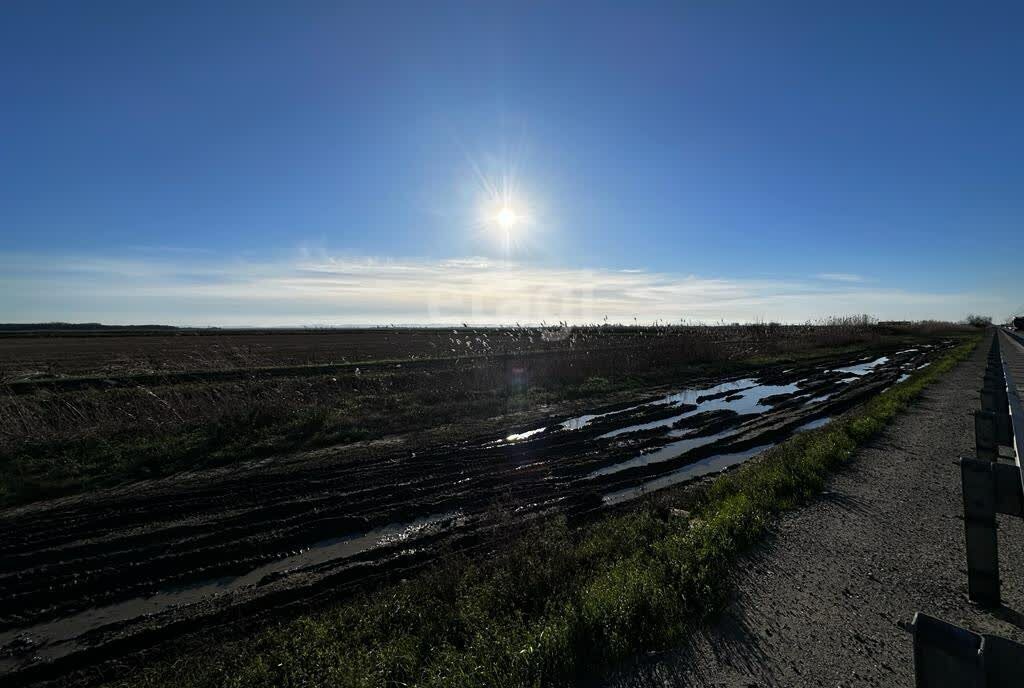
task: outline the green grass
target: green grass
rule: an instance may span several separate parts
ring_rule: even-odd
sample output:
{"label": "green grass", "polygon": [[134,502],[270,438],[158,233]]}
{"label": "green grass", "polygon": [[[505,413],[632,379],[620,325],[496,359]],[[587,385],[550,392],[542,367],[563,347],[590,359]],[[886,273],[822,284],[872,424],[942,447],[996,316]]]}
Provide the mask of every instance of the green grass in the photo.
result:
{"label": "green grass", "polygon": [[[963,344],[924,370],[821,429],[799,435],[697,492],[683,490],[642,503],[630,512],[605,517],[573,531],[560,519],[535,527],[485,561],[455,556],[447,565],[332,608],[272,626],[255,635],[152,667],[125,680],[121,685],[164,686],[521,686],[564,685],[599,674],[640,652],[682,642],[688,629],[722,608],[729,595],[730,575],[742,553],[761,539],[778,514],[797,507],[821,491],[830,472],[848,460],[857,447],[878,433],[929,384],[969,355],[978,341]],[[685,505],[688,515],[672,508]]]}

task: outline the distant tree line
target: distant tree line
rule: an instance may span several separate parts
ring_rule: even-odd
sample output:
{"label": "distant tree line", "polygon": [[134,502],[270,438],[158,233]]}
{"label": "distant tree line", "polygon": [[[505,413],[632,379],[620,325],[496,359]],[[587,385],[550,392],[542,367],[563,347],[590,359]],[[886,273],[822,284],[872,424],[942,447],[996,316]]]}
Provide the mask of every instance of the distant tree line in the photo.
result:
{"label": "distant tree line", "polygon": [[106,325],[99,323],[79,323],[49,322],[47,323],[0,323],[0,331],[84,331],[107,330],[176,330],[178,327],[167,325]]}
{"label": "distant tree line", "polygon": [[972,326],[980,328],[984,328],[992,325],[992,317],[983,315],[973,314],[969,314],[965,319],[966,323]]}

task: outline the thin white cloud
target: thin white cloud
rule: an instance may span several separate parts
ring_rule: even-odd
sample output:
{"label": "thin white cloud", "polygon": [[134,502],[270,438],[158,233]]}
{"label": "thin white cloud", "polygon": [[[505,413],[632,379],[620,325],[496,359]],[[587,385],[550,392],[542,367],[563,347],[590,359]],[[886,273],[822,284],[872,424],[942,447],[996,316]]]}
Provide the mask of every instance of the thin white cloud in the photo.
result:
{"label": "thin white cloud", "polygon": [[820,280],[844,282],[851,283],[860,283],[866,281],[865,278],[859,275],[850,273],[833,273],[827,272],[825,273],[819,273],[815,275],[815,278]]}
{"label": "thin white cloud", "polygon": [[196,260],[188,262],[123,258],[47,258],[0,255],[0,320],[17,322],[54,320],[240,326],[275,326],[314,324],[406,324],[582,322],[650,320],[728,321],[771,320],[797,322],[853,313],[867,313],[883,319],[959,318],[970,311],[1002,312],[1000,302],[967,293],[937,293],[870,286],[848,279],[812,280],[727,279],[634,270],[560,268],[510,264],[474,257],[432,261],[338,257],[307,254],[294,261],[270,262]]}

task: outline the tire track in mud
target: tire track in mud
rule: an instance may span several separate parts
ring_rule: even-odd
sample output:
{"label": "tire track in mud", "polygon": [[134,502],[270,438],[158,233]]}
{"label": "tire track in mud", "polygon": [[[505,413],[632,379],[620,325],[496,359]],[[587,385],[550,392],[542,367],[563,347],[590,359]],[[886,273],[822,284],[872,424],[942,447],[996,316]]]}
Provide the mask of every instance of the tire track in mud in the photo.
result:
{"label": "tire track in mud", "polygon": [[500,528],[550,513],[577,515],[726,468],[812,424],[821,423],[876,394],[938,355],[946,344],[898,351],[866,360],[837,360],[828,368],[797,368],[698,386],[638,403],[604,407],[582,416],[555,418],[545,425],[512,429],[505,435],[412,450],[404,448],[363,460],[277,467],[272,464],[225,474],[209,484],[168,481],[9,510],[0,516],[0,589],[6,602],[0,617],[0,675],[13,685],[68,675],[82,667],[159,645],[191,632],[312,603],[380,577],[398,575],[434,560],[448,548],[484,547]]}

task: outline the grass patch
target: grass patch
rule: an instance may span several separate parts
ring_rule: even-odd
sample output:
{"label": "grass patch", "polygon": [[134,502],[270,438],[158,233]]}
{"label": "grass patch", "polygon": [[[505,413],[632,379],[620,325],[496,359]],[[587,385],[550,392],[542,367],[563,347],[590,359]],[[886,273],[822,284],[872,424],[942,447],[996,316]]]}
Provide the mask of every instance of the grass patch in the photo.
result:
{"label": "grass patch", "polygon": [[[445,566],[325,610],[272,626],[251,637],[229,642],[204,653],[182,656],[133,675],[117,685],[193,687],[206,686],[518,686],[566,685],[601,673],[641,651],[670,646],[682,639],[686,630],[724,606],[737,557],[760,539],[778,513],[800,506],[822,489],[829,473],[849,458],[857,447],[878,433],[929,384],[969,355],[977,343],[976,339],[956,347],[945,357],[824,428],[799,435],[699,491],[679,491],[641,504],[628,513],[607,516],[575,530],[557,519],[533,528],[486,561],[456,557]],[[683,515],[673,506],[686,506],[690,515]]]}

